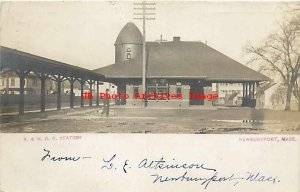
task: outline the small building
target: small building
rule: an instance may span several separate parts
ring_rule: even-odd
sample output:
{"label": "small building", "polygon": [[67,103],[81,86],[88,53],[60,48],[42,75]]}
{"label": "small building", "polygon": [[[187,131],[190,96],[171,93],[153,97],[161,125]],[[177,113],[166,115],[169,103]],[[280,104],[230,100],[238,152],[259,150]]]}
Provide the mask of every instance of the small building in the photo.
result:
{"label": "small building", "polygon": [[[18,95],[20,92],[20,80],[18,76],[15,72],[11,71],[2,71],[0,75],[0,94],[14,94]],[[39,79],[35,74],[29,73],[24,80],[24,94],[27,95],[39,95],[41,91],[40,87],[41,87]],[[53,82],[49,79],[47,79],[46,84],[46,95],[51,94]]]}
{"label": "small building", "polygon": [[[146,99],[146,105],[150,107],[188,107],[194,105],[212,106],[213,101],[196,96],[200,95],[217,94],[212,89],[212,85],[221,83],[240,84],[242,87],[242,105],[245,106],[255,107],[256,103],[255,94],[257,87],[263,82],[269,81],[269,78],[245,66],[201,42],[197,41],[183,41],[178,37],[174,37],[173,41],[165,42],[146,42],[146,94],[153,95]],[[115,63],[95,70],[96,72],[104,75],[107,81],[112,82],[117,85],[119,93],[129,95],[128,99],[123,98],[121,103],[131,106],[142,106],[141,99],[137,99],[136,95],[142,92],[142,53],[143,47],[142,45],[143,37],[140,31],[134,23],[127,23],[120,32],[115,43]],[[180,95],[180,97],[168,98],[154,97],[155,94],[163,95]]]}

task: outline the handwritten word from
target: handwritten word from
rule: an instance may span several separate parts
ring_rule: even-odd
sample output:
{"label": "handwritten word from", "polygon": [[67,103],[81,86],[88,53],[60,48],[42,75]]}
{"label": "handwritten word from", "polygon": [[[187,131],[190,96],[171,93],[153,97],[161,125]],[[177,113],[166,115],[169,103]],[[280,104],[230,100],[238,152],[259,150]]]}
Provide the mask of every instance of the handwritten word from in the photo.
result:
{"label": "handwritten word from", "polygon": [[54,161],[77,161],[79,160],[91,158],[92,157],[84,156],[68,156],[64,155],[60,156],[49,154],[52,152],[50,150],[44,149],[43,149],[46,154],[44,154],[44,155],[41,159],[41,161],[47,161],[45,160]]}

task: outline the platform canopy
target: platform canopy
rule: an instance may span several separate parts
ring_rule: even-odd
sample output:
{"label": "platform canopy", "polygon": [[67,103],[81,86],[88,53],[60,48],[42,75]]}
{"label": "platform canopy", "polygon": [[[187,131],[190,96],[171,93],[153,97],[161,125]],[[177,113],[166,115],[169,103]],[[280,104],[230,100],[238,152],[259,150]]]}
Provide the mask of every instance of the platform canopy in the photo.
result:
{"label": "platform canopy", "polygon": [[0,49],[0,56],[1,66],[0,64],[1,69],[5,68],[9,68],[15,70],[28,70],[36,72],[42,72],[47,74],[56,75],[60,75],[66,77],[72,77],[84,79],[91,79],[97,81],[104,81],[104,76],[100,74],[93,71],[72,65],[57,61],[43,57],[35,55],[25,52],[19,50],[13,49],[7,47],[1,46]]}
{"label": "platform canopy", "polygon": [[[188,79],[204,79],[213,82],[239,82],[252,81],[254,82],[269,81],[270,79],[264,75],[254,70],[247,67],[216,50],[201,42],[189,42],[177,40],[178,41],[162,42],[147,42],[147,78]],[[94,70],[96,72],[105,75],[106,78],[111,79],[134,78],[142,78],[142,58],[140,54],[137,58],[115,63],[111,65]]]}
{"label": "platform canopy", "polygon": [[[95,82],[97,85],[97,95],[99,91],[99,83],[106,78],[102,75],[93,71],[72,65],[39,56],[28,53],[22,51],[1,46],[0,49],[0,63],[1,75],[4,73],[8,73],[13,70],[18,76],[19,80],[19,87],[14,90],[19,90],[19,114],[23,115],[25,111],[25,93],[28,89],[25,86],[25,78],[29,76],[33,72],[40,80],[41,84],[40,91],[40,106],[41,112],[45,112],[46,101],[45,96],[46,79],[51,77],[56,82],[57,88],[56,92],[57,100],[57,110],[61,110],[62,104],[61,105],[62,83],[66,80],[68,80],[70,84],[70,108],[74,108],[74,83],[77,79],[81,86],[81,107],[85,106],[84,105],[83,96],[84,86],[87,82],[90,86],[90,92],[92,92],[92,86]],[[99,106],[99,97],[96,97],[96,105]],[[92,106],[92,101],[90,98],[89,102],[89,106]],[[10,90],[9,86],[6,90]]]}

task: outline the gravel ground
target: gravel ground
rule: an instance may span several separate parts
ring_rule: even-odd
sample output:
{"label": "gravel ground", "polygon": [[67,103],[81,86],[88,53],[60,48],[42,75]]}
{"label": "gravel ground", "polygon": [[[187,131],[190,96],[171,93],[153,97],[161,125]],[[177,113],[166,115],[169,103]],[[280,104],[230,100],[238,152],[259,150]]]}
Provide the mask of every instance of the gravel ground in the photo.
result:
{"label": "gravel ground", "polygon": [[198,134],[300,134],[300,112],[292,112],[265,110],[256,110],[249,108],[243,108],[239,107],[233,108],[212,108],[208,109],[202,108],[174,109],[152,109],[148,108],[144,109],[132,108],[112,107],[109,118],[100,115],[99,109],[92,107],[93,108],[71,109],[41,113],[33,113],[22,116],[14,115],[0,116],[1,120],[1,126],[0,131],[3,133],[99,133],[175,133]]}

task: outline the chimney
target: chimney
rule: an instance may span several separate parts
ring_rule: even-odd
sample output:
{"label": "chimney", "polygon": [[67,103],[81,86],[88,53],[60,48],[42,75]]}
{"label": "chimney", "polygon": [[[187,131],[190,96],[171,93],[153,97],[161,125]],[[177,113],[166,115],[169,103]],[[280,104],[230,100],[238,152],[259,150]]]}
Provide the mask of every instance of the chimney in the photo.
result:
{"label": "chimney", "polygon": [[174,37],[173,38],[173,42],[180,42],[180,37],[178,36]]}

